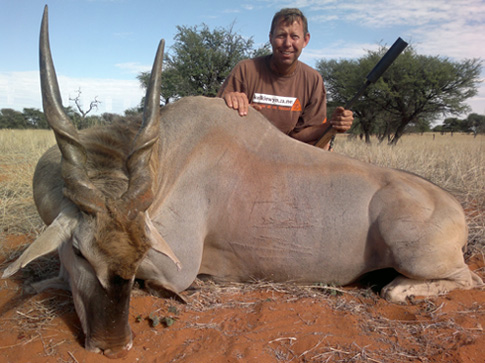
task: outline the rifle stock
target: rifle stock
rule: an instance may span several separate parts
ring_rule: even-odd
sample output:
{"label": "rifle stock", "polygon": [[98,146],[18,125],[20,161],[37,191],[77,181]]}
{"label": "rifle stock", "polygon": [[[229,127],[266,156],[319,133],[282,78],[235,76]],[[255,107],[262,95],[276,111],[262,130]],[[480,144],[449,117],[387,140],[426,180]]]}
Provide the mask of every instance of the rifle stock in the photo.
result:
{"label": "rifle stock", "polygon": [[314,145],[315,146],[320,148],[324,148],[331,140],[337,133],[337,131],[331,126],[325,130],[323,134],[320,138]]}

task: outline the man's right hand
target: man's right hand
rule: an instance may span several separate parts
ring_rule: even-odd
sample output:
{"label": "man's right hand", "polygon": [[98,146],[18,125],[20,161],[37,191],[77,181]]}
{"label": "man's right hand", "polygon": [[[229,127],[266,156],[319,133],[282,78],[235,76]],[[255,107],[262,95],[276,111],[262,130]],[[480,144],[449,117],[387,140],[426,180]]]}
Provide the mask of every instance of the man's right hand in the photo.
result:
{"label": "man's right hand", "polygon": [[223,97],[225,101],[227,106],[235,110],[238,110],[239,115],[242,116],[246,116],[248,113],[249,106],[249,102],[248,98],[246,94],[241,92],[230,92],[226,94]]}

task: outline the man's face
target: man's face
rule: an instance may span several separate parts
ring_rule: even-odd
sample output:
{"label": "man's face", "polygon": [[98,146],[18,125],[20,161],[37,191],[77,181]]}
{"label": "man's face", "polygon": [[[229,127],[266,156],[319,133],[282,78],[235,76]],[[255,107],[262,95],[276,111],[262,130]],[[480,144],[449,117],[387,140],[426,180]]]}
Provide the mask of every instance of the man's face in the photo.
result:
{"label": "man's face", "polygon": [[286,74],[293,72],[296,66],[296,63],[302,51],[306,46],[310,39],[309,33],[304,34],[303,25],[301,21],[296,21],[291,24],[287,23],[281,20],[270,35],[270,41],[273,51],[272,64],[279,73]]}

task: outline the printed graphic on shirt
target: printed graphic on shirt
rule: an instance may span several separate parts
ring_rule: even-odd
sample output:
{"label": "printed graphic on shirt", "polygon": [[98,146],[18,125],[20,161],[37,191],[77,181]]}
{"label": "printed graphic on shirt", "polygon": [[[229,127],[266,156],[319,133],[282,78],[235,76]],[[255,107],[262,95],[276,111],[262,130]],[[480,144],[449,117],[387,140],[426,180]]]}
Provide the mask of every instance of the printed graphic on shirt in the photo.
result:
{"label": "printed graphic on shirt", "polygon": [[253,103],[257,103],[261,105],[265,105],[266,107],[276,109],[290,111],[302,111],[301,105],[299,100],[295,97],[287,97],[257,93],[255,93],[252,100]]}

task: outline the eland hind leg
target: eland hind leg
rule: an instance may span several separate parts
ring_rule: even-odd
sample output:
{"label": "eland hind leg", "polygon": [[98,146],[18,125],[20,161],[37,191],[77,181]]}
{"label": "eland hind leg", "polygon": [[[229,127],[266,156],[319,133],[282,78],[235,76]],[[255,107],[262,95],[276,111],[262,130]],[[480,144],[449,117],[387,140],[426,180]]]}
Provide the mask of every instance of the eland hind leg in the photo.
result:
{"label": "eland hind leg", "polygon": [[414,185],[389,186],[381,190],[373,201],[373,207],[378,209],[377,223],[379,237],[387,249],[386,258],[387,263],[401,274],[382,289],[381,294],[384,298],[394,302],[404,302],[409,296],[434,296],[448,292],[455,289],[469,289],[483,285],[481,278],[470,270],[464,261],[463,252],[465,248],[468,236],[468,230],[463,210],[455,199],[437,187],[427,185],[424,189],[418,180]]}
{"label": "eland hind leg", "polygon": [[437,296],[451,291],[457,289],[468,289],[483,286],[483,282],[481,278],[473,272],[465,265],[446,278],[444,279],[429,279],[419,280],[400,275],[382,289],[381,294],[386,300],[397,303],[401,303],[406,301],[408,297],[417,296]]}

